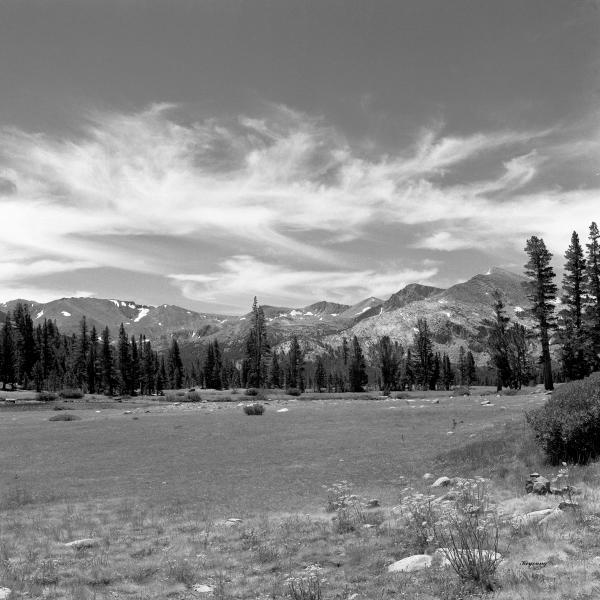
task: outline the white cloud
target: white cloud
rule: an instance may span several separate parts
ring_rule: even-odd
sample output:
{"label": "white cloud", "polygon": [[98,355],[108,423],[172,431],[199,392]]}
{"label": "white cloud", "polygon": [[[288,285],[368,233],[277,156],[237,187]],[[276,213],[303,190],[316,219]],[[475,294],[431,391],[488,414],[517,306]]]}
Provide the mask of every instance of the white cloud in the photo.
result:
{"label": "white cloud", "polygon": [[[544,170],[560,160],[561,153],[573,153],[576,142],[545,141],[550,132],[497,131],[444,137],[439,126],[424,130],[412,147],[399,149],[396,155],[365,156],[325,121],[281,106],[272,106],[262,118],[211,119],[189,124],[176,122],[172,105],[157,105],[136,114],[96,113],[89,118],[79,135],[68,139],[10,129],[0,130],[0,222],[7,223],[0,241],[0,273],[7,285],[58,272],[98,266],[169,275],[191,296],[207,293],[216,299],[243,289],[251,296],[258,280],[267,292],[278,290],[293,300],[310,291],[342,293],[344,286],[362,291],[361,276],[373,286],[369,294],[393,284],[386,273],[376,278],[375,271],[393,256],[372,256],[373,270],[354,269],[354,255],[347,251],[354,240],[377,236],[379,224],[423,232],[413,248],[453,251],[470,247],[497,249],[522,247],[528,234],[542,235],[550,245],[567,242],[571,228],[586,229],[596,210],[599,189],[566,190],[543,189]],[[205,244],[218,243],[233,256],[221,272],[212,265],[192,276],[180,273],[176,263],[167,264],[140,248],[124,250],[113,238],[138,235],[199,238]],[[281,271],[254,260],[259,280],[246,278],[240,254],[263,255],[269,250],[277,259]],[[483,156],[497,161],[496,174],[481,180],[464,165]],[[440,175],[452,172],[460,183],[445,184]],[[538,182],[538,192],[525,192],[531,182]],[[300,264],[296,277],[291,266]]]}
{"label": "white cloud", "polygon": [[316,299],[327,299],[351,302],[369,295],[380,295],[386,297],[411,282],[419,281],[424,282],[437,274],[438,268],[412,269],[401,268],[378,271],[372,269],[339,271],[327,271],[296,269],[286,266],[267,263],[248,255],[232,256],[221,263],[219,271],[209,275],[199,274],[173,274],[169,276],[182,291],[186,297],[196,300],[213,301],[218,298],[235,299],[249,297],[255,292],[261,296],[261,303],[271,303],[282,300],[297,305],[312,302]]}

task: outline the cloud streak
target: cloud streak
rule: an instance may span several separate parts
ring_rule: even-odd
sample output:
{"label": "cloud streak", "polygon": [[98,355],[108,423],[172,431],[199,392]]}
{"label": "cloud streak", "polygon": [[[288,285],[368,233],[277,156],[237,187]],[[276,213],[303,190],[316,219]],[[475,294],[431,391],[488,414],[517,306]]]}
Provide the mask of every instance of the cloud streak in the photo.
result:
{"label": "cloud streak", "polygon": [[[346,299],[353,294],[383,294],[395,291],[404,280],[432,278],[436,271],[402,260],[402,248],[450,252],[468,248],[522,248],[526,235],[541,234],[553,245],[565,241],[565,227],[587,227],[594,213],[599,189],[558,190],[544,185],[545,173],[584,143],[560,139],[556,131],[522,132],[508,130],[444,136],[439,127],[424,129],[409,148],[400,148],[396,154],[376,155],[352,146],[344,136],[323,120],[280,106],[268,106],[263,116],[184,121],[175,105],[155,105],[138,113],[95,113],[87,117],[78,135],[64,138],[6,128],[0,130],[0,220],[11,225],[3,230],[0,249],[6,262],[0,264],[0,276],[9,284],[70,270],[98,267],[126,268],[136,272],[162,274],[188,297],[240,303],[239,294],[263,290],[274,299],[301,301],[316,296]],[[181,273],[176,262],[165,264],[139,249],[127,253],[110,239],[149,235],[196,239],[220,249],[206,258],[203,272]],[[381,223],[397,228],[399,239],[417,231],[417,240],[398,242],[399,255],[372,255],[370,268],[357,267],[352,243],[376,236]],[[484,157],[492,166],[483,180],[470,165]],[[397,271],[388,270],[392,258]],[[454,183],[444,183],[450,173]]]}

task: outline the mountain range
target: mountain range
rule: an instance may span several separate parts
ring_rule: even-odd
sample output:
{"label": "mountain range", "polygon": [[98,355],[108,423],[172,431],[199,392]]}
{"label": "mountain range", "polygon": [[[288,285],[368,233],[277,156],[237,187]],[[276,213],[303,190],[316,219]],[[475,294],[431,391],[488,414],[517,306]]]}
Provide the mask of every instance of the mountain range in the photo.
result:
{"label": "mountain range", "polygon": [[[321,300],[302,308],[263,306],[272,346],[285,349],[293,335],[298,336],[309,358],[330,346],[338,347],[344,339],[356,335],[369,355],[370,350],[381,336],[388,335],[406,347],[411,344],[417,319],[423,316],[428,321],[435,347],[449,353],[451,360],[455,360],[461,345],[470,348],[479,364],[487,359],[484,344],[484,321],[493,318],[493,291],[500,290],[506,306],[507,315],[529,327],[533,325],[525,289],[526,278],[501,268],[492,268],[488,273],[476,275],[467,281],[446,289],[411,283],[384,300],[371,296],[351,306]],[[45,303],[22,300],[14,300],[0,305],[0,318],[20,302],[26,304],[36,325],[46,319],[54,320],[62,333],[71,333],[79,331],[81,319],[85,315],[89,329],[94,325],[99,333],[107,325],[114,339],[122,322],[130,336],[144,334],[158,348],[167,348],[174,335],[187,352],[216,338],[222,348],[234,357],[242,355],[245,338],[250,326],[250,313],[242,316],[202,313],[171,305],[149,306],[126,300],[90,298],[64,298]]]}

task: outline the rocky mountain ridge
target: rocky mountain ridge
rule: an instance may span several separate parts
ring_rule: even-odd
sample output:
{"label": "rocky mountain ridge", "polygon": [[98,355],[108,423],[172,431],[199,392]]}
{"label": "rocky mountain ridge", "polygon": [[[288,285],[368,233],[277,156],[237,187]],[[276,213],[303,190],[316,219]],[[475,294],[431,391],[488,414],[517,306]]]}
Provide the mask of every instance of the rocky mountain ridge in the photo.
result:
{"label": "rocky mountain ridge", "polygon": [[[525,277],[497,268],[445,289],[418,284],[409,284],[385,300],[369,297],[351,306],[322,300],[301,308],[263,306],[270,339],[274,347],[284,349],[292,336],[297,335],[309,356],[340,345],[343,339],[356,335],[368,352],[382,335],[388,335],[406,347],[411,344],[417,319],[424,316],[428,321],[436,347],[454,356],[461,345],[471,348],[479,362],[485,361],[485,349],[482,343],[484,321],[493,318],[493,292],[497,289],[501,292],[510,319],[532,326],[524,284]],[[216,338],[224,350],[235,356],[243,355],[244,341],[250,327],[250,313],[240,316],[203,313],[172,305],[149,306],[126,300],[90,298],[64,298],[45,303],[17,300],[0,305],[0,312],[13,311],[18,301],[27,304],[35,325],[45,319],[54,320],[61,331],[71,333],[78,332],[82,316],[86,317],[88,328],[95,326],[98,332],[108,325],[114,339],[122,322],[129,335],[144,335],[159,348],[166,348],[174,335],[189,351]]]}

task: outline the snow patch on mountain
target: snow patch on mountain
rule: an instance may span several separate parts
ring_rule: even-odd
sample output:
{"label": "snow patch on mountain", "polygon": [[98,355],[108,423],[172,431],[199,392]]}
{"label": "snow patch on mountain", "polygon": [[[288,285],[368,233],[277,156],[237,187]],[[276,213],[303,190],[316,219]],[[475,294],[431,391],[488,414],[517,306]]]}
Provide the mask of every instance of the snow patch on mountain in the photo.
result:
{"label": "snow patch on mountain", "polygon": [[147,308],[139,308],[139,312],[138,316],[134,319],[134,322],[139,322],[142,318],[146,317],[149,312],[149,309]]}
{"label": "snow patch on mountain", "polygon": [[42,310],[36,315],[35,319],[38,319],[42,317],[44,313],[44,310]]}
{"label": "snow patch on mountain", "polygon": [[72,314],[68,312],[63,310],[64,311],[60,311],[62,312],[60,313],[66,317],[72,316],[70,315]]}

